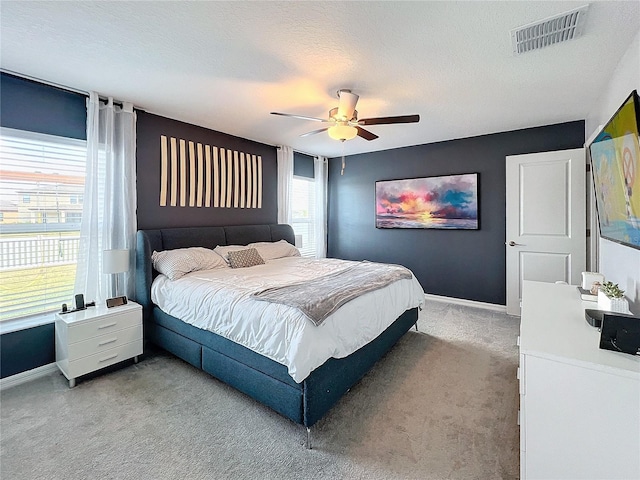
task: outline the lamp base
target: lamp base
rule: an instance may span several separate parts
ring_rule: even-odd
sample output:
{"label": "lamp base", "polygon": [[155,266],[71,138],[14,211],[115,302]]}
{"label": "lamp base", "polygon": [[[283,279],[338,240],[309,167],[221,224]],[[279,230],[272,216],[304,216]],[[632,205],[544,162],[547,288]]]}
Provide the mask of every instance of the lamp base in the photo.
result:
{"label": "lamp base", "polygon": [[116,297],[110,298],[106,300],[106,304],[107,308],[110,308],[120,306],[127,304],[127,297],[125,296],[120,296]]}

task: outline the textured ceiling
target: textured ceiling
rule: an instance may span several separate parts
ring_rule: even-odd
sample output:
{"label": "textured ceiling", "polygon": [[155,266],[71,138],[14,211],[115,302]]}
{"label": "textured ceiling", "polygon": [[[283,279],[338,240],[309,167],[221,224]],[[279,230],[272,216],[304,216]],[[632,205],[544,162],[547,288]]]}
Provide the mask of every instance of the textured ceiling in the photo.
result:
{"label": "textured ceiling", "polygon": [[[284,144],[303,152],[332,156],[388,149],[585,118],[627,47],[640,29],[640,2],[590,2],[583,38],[519,56],[512,55],[510,29],[581,6],[586,2],[524,1],[496,2],[132,2],[30,2],[0,1],[0,65],[1,69],[134,103],[140,109],[271,145]],[[337,106],[336,90],[347,87],[360,96],[357,108],[360,118],[418,113],[422,117],[419,124],[372,126],[368,129],[381,137],[371,142],[358,138],[342,144],[322,134],[302,138],[298,135],[321,127],[319,123],[269,115],[274,111],[326,118],[330,108]]]}

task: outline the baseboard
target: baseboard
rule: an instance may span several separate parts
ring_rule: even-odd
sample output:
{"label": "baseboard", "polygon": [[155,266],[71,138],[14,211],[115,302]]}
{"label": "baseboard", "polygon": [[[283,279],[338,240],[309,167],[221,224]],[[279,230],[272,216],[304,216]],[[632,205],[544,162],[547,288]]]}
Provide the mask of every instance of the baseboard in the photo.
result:
{"label": "baseboard", "polygon": [[57,371],[57,367],[56,363],[51,363],[46,365],[45,365],[1,379],[0,380],[0,390],[4,390],[11,387],[45,376]]}
{"label": "baseboard", "polygon": [[425,299],[427,300],[453,304],[465,306],[490,310],[502,313],[506,313],[506,306],[475,301],[431,294],[425,294]]}

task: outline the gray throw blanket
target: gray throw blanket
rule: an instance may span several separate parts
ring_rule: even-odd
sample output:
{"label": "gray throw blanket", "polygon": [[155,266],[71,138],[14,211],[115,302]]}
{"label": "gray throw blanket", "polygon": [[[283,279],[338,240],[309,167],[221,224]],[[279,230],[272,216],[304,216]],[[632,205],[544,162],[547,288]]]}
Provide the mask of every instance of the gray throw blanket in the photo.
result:
{"label": "gray throw blanket", "polygon": [[362,262],[343,270],[308,281],[290,285],[270,288],[253,294],[252,298],[259,300],[282,304],[297,308],[303,313],[317,326],[341,306],[353,299],[365,293],[382,288],[397,280],[411,278],[413,274],[403,266],[366,262]]}

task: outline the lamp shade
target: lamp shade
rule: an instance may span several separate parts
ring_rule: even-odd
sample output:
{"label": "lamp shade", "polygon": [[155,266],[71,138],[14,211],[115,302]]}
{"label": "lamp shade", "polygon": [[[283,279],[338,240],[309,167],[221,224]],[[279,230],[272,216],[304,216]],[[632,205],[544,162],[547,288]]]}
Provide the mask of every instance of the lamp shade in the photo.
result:
{"label": "lamp shade", "polygon": [[129,250],[123,249],[103,250],[103,274],[115,274],[128,271],[129,267]]}
{"label": "lamp shade", "polygon": [[352,139],[356,137],[358,133],[358,131],[356,127],[344,124],[337,124],[328,128],[328,132],[329,136],[334,139],[343,141]]}

